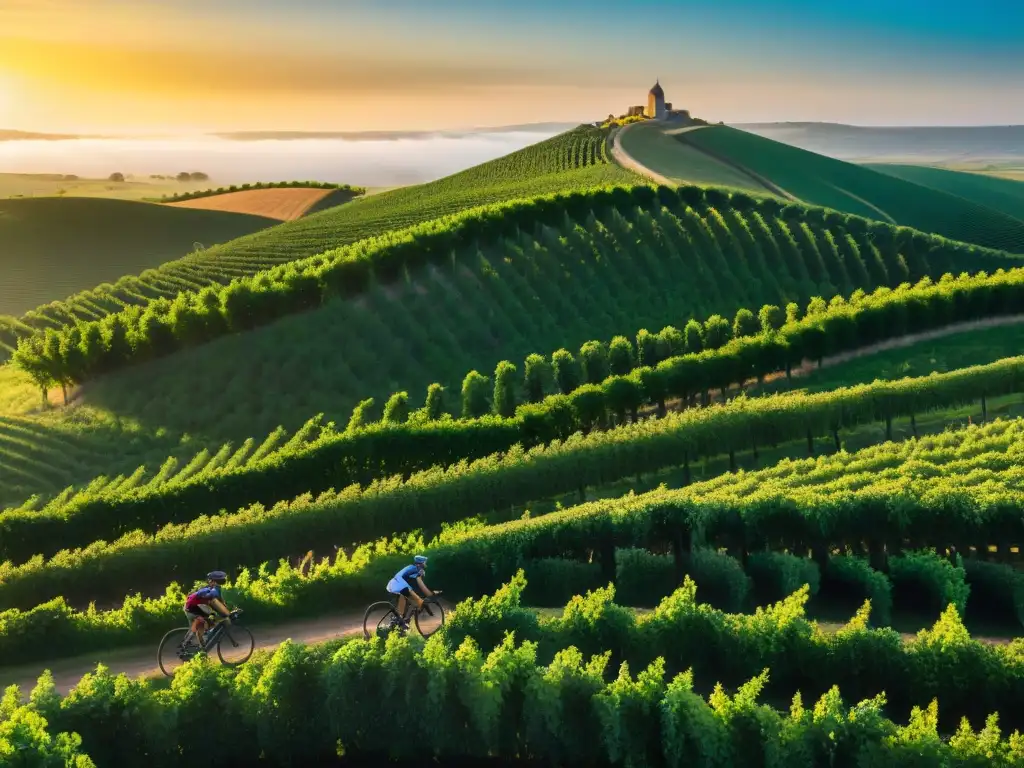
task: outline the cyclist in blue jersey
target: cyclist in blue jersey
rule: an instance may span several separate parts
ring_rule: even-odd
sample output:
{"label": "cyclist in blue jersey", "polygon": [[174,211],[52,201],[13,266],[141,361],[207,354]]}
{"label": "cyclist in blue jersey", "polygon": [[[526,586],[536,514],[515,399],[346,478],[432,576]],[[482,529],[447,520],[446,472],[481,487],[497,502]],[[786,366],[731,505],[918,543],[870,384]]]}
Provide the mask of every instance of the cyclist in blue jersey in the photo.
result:
{"label": "cyclist in blue jersey", "polygon": [[407,604],[408,598],[414,601],[418,609],[422,608],[423,600],[411,586],[412,581],[416,583],[420,590],[428,597],[432,596],[437,593],[431,591],[424,582],[423,577],[426,569],[427,557],[420,555],[415,555],[413,563],[401,569],[387,584],[387,592],[398,595],[397,611],[404,627],[409,628],[406,618]]}

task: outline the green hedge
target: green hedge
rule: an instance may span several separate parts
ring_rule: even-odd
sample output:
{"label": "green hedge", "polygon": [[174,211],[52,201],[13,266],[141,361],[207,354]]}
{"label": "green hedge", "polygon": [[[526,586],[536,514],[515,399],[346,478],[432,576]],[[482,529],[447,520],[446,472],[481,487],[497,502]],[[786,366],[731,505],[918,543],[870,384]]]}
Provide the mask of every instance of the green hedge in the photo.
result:
{"label": "green hedge", "polygon": [[[0,715],[0,735],[13,731],[27,766],[55,751],[46,733],[77,733],[82,741],[62,739],[61,760],[88,753],[97,765],[167,765],[323,764],[339,756],[382,764],[389,758],[418,761],[504,758],[551,764],[733,767],[767,764],[829,765],[1016,766],[1024,759],[1024,743],[1018,734],[1004,740],[993,718],[977,733],[965,722],[949,742],[940,737],[939,724],[969,713],[978,724],[996,709],[1010,723],[1020,718],[1023,686],[1001,652],[962,638],[952,608],[933,632],[956,635],[955,643],[925,640],[923,648],[908,652],[895,633],[854,627],[826,642],[800,617],[802,594],[757,617],[730,617],[695,603],[693,583],[689,582],[643,622],[611,604],[611,589],[573,600],[561,618],[542,627],[525,621],[513,590],[463,619],[453,614],[450,628],[462,630],[459,643],[440,632],[424,645],[414,638],[356,640],[328,650],[286,643],[273,654],[257,656],[237,673],[198,659],[182,669],[166,692],[147,681],[117,680],[101,667],[63,699],[45,675],[23,708],[11,703]],[[756,700],[794,686],[823,694],[813,708],[805,709],[802,695],[793,695],[788,715]],[[491,635],[507,621],[518,631],[495,646],[477,644],[472,635],[482,624]],[[729,681],[703,699],[702,671],[720,668]],[[849,709],[839,696],[843,690],[877,690]],[[195,737],[207,725],[214,711],[219,730],[215,740]],[[914,705],[908,726],[900,726],[885,717],[885,705],[902,717]],[[953,664],[969,668],[968,686],[946,674]],[[29,720],[36,726],[14,730],[2,724]],[[632,659],[617,665],[604,650]],[[395,733],[417,733],[414,739],[395,738]],[[763,663],[750,680],[741,677]]]}
{"label": "green hedge", "polygon": [[948,559],[933,552],[912,552],[890,559],[888,574],[893,586],[895,606],[900,610],[939,611],[952,604],[962,616],[965,612],[970,592],[961,558],[957,556],[957,565],[953,565]]}
{"label": "green hedge", "polygon": [[[218,534],[227,558],[247,563],[309,548],[325,537],[337,544],[369,540],[412,525],[428,526],[469,514],[557,495],[692,461],[830,433],[837,443],[840,429],[957,406],[985,397],[1024,391],[1024,356],[931,376],[862,385],[814,394],[793,393],[752,399],[738,398],[723,405],[694,409],[583,436],[571,436],[577,425],[573,399],[552,397],[514,418],[376,426],[341,435],[330,433],[294,452],[279,452],[261,462],[168,488],[133,489],[121,494],[86,497],[72,506],[41,511],[15,510],[0,514],[0,556],[19,561],[121,532],[137,544],[151,546],[155,524],[169,519],[173,523],[154,537],[174,538],[210,536],[215,528],[244,530],[248,542],[257,526],[284,538],[274,541],[275,548],[232,548],[230,534]],[[417,472],[404,486],[393,479],[373,482],[364,492],[350,487],[341,493],[325,492],[312,504],[303,488],[322,487],[332,478],[347,479],[373,465],[404,474],[429,460],[454,466]],[[266,511],[260,503],[212,523],[196,511],[236,510],[220,504],[232,498],[267,498],[270,504],[296,489],[304,496]],[[467,466],[454,457],[511,449],[505,456],[491,456]],[[127,545],[94,545],[95,555]],[[516,445],[551,444],[524,454]],[[300,522],[294,508],[327,515],[306,514]]]}
{"label": "green hedge", "polygon": [[363,187],[316,181],[282,181],[278,182],[258,182],[206,190],[180,193],[168,196],[164,195],[162,202],[171,203],[203,198],[241,191],[264,189],[287,188],[299,188],[344,190],[352,193],[353,197],[364,195],[367,191]]}

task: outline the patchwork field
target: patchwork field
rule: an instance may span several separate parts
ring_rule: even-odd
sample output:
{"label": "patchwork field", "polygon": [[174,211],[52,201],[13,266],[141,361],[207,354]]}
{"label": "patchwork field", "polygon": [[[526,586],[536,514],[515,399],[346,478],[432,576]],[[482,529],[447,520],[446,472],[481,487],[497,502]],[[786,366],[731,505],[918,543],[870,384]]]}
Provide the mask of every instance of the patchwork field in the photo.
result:
{"label": "patchwork field", "polygon": [[989,175],[921,166],[890,164],[877,164],[868,166],[873,170],[963,198],[975,203],[989,207],[1020,220],[1024,221],[1024,181],[996,177]]}
{"label": "patchwork field", "polygon": [[[281,221],[292,221],[302,217],[315,208],[325,209],[350,200],[352,196],[338,190],[293,188],[276,188],[270,189],[247,190],[177,202],[169,203],[171,207],[238,213],[260,216]],[[334,198],[338,201],[333,203],[326,198]]]}

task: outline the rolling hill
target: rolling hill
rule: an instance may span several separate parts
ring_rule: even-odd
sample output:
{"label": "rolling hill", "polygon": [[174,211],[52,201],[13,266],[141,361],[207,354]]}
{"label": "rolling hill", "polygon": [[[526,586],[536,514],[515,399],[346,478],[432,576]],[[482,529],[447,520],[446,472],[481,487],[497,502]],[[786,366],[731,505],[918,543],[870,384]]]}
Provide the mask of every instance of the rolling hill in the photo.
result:
{"label": "rolling hill", "polygon": [[[388,191],[271,228],[261,237],[239,237],[228,244],[207,248],[200,253],[170,262],[145,275],[124,277],[112,286],[40,307],[21,319],[34,328],[56,327],[95,315],[98,306],[111,308],[147,302],[153,296],[173,296],[183,288],[225,283],[238,276],[249,275],[287,261],[308,257],[339,246],[484,204],[609,184],[638,182],[638,176],[609,162],[604,131],[585,126],[432,183]],[[12,346],[17,332],[4,332],[0,326],[0,345]],[[177,254],[191,251],[191,242]]]}
{"label": "rolling hill", "polygon": [[863,167],[813,153],[729,127],[712,126],[677,135],[679,140],[765,179],[795,199],[805,202],[942,235],[954,239],[1013,252],[1024,252],[1024,222],[1001,211],[934,188],[914,183]]}
{"label": "rolling hill", "polygon": [[[194,249],[197,242],[207,246],[229,241],[271,226],[275,222],[263,217],[221,212],[179,209],[147,203],[95,198],[62,198],[0,199],[0,314],[21,315],[34,307],[134,272],[141,272]],[[98,309],[83,303],[81,317],[96,316]]]}
{"label": "rolling hill", "polygon": [[[410,232],[309,260],[307,266],[326,285],[339,285],[325,270],[348,267],[354,256],[381,261],[377,277],[351,293],[306,299],[297,307],[286,296],[287,280],[308,286],[292,264],[260,289],[261,296],[280,296],[252,309],[241,333],[173,331],[169,318],[192,316],[186,306],[157,305],[145,332],[130,330],[141,349],[151,349],[146,334],[164,334],[162,357],[85,383],[82,404],[72,409],[77,444],[92,445],[100,467],[109,458],[110,426],[121,420],[138,426],[119,449],[110,473],[130,472],[167,445],[170,435],[189,435],[191,449],[267,433],[279,425],[294,430],[316,412],[341,425],[362,398],[376,397],[378,410],[390,393],[404,389],[417,405],[431,382],[446,386],[448,407],[456,411],[462,379],[472,368],[489,375],[498,363],[618,334],[633,337],[643,326],[654,330],[746,306],[799,301],[965,270],[990,269],[1020,263],[1008,256],[798,205],[783,212],[779,201],[686,188],[680,193],[639,188],[581,194],[530,205],[484,211]],[[23,470],[8,464],[10,483],[30,492],[54,492],[52,481],[40,483],[36,467],[47,466],[51,443],[41,438],[9,446]],[[384,260],[403,254],[433,253],[430,262],[388,266]],[[66,484],[83,480],[77,468],[63,475]],[[64,426],[39,424],[41,435]],[[153,449],[146,434],[161,435]],[[102,427],[90,435],[91,417]],[[21,415],[20,430],[33,419]]]}
{"label": "rolling hill", "polygon": [[865,166],[873,170],[923,186],[956,196],[993,209],[1024,222],[1024,181],[1000,178],[989,175],[922,166],[880,163]]}

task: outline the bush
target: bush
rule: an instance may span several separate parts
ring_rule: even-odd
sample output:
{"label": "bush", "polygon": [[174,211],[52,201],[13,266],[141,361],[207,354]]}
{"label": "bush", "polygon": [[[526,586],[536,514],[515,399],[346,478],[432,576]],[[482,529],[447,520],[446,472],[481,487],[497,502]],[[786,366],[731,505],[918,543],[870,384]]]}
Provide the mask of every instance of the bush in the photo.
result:
{"label": "bush", "polygon": [[829,559],[827,571],[824,575],[823,586],[829,599],[838,599],[852,600],[859,603],[866,599],[871,601],[871,619],[877,626],[888,626],[891,621],[892,595],[892,585],[885,575],[871,568],[866,560],[852,556],[834,556]]}
{"label": "bush", "polygon": [[616,549],[616,576],[615,583],[618,602],[622,605],[645,607],[652,607],[673,592],[678,585],[675,578],[675,568],[673,558],[668,555],[658,555],[641,548]]}
{"label": "bush", "polygon": [[701,595],[709,604],[721,610],[735,612],[741,612],[747,607],[753,584],[737,559],[709,548],[697,548],[686,558],[685,571],[699,586]]}
{"label": "bush", "polygon": [[1024,574],[1009,565],[984,561],[976,558],[969,558],[962,561],[971,596],[968,605],[968,614],[1003,623],[1015,622],[1024,628]]}
{"label": "bush", "polygon": [[926,610],[939,614],[950,604],[954,605],[961,616],[965,614],[970,588],[965,581],[966,575],[959,557],[957,566],[952,565],[948,560],[932,551],[907,553],[901,556],[890,558],[888,576],[892,584],[895,606],[901,610]]}
{"label": "bush", "polygon": [[781,552],[759,552],[748,557],[746,573],[751,577],[756,601],[758,605],[768,605],[782,600],[800,589],[805,584],[809,586],[809,594],[812,598],[819,592],[821,579],[819,567],[813,560]]}
{"label": "bush", "polygon": [[601,573],[599,564],[563,558],[541,558],[528,560],[524,566],[528,581],[524,596],[528,605],[539,607],[562,607],[573,597],[599,587],[601,583]]}

